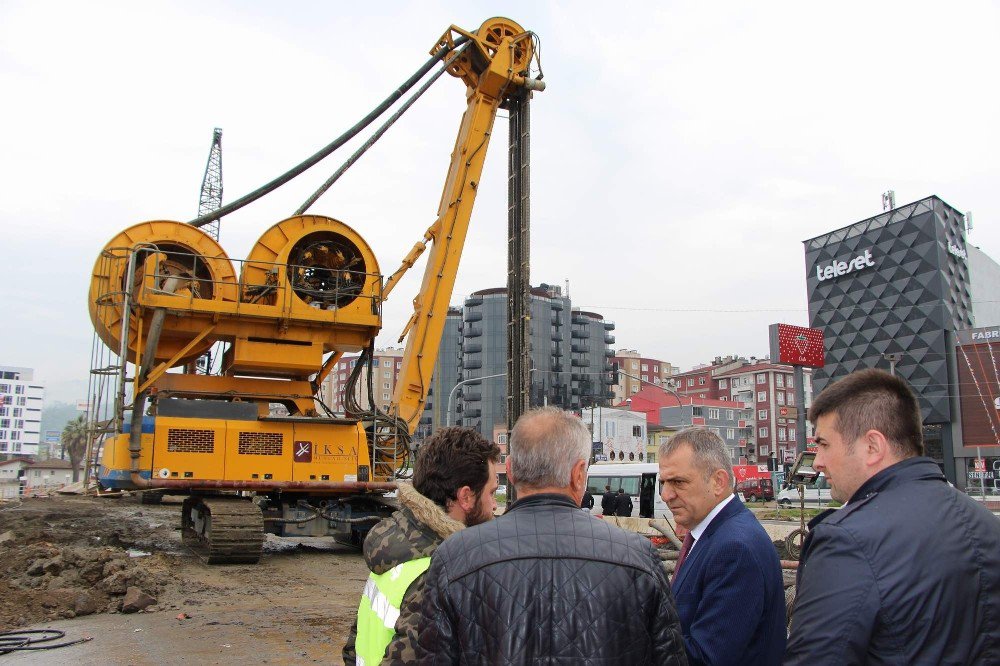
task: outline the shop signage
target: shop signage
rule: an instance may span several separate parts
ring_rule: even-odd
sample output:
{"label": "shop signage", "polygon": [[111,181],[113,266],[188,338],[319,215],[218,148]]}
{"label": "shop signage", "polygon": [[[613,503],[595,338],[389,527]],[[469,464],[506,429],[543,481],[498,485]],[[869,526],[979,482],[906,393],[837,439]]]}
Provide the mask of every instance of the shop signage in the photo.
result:
{"label": "shop signage", "polygon": [[968,260],[968,255],[966,250],[957,246],[953,242],[949,241],[947,245],[947,249],[949,253],[955,256],[964,260]]}
{"label": "shop signage", "polygon": [[865,250],[863,254],[858,255],[849,261],[834,261],[827,265],[816,265],[816,276],[819,281],[824,281],[866,268],[876,266],[870,250]]}

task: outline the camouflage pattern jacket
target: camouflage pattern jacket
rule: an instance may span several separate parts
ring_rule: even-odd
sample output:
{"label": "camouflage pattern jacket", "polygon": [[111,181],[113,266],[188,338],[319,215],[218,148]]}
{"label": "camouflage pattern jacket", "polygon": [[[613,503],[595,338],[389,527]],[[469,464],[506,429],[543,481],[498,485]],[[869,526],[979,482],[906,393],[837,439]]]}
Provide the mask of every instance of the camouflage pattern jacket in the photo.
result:
{"label": "camouflage pattern jacket", "polygon": [[[398,494],[402,508],[376,525],[368,534],[363,545],[363,553],[370,572],[382,574],[400,564],[414,559],[431,556],[444,539],[465,527],[462,523],[448,516],[442,508],[415,490],[411,484],[400,483]],[[420,575],[412,584],[403,598],[393,640],[383,664],[405,664],[413,662],[413,650],[424,588],[424,575]],[[345,664],[351,666],[356,664],[355,646],[357,625],[356,619],[342,653]]]}

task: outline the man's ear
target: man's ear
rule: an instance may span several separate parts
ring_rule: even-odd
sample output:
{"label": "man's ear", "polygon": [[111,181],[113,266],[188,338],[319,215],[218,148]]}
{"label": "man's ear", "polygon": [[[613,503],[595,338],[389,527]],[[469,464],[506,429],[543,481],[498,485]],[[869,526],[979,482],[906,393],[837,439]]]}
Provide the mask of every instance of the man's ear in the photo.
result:
{"label": "man's ear", "polygon": [[866,462],[871,467],[876,467],[892,458],[892,454],[891,445],[886,438],[883,433],[874,429],[870,429],[862,437],[861,443],[864,448]]}
{"label": "man's ear", "polygon": [[586,489],[587,481],[587,470],[588,464],[586,460],[580,458],[571,470],[570,483],[571,487],[574,491]]}
{"label": "man's ear", "polygon": [[505,467],[507,479],[509,485],[513,485],[517,482],[512,473],[512,469],[510,456],[508,455],[506,458]]}
{"label": "man's ear", "polygon": [[713,491],[718,496],[723,497],[733,490],[732,484],[729,475],[726,470],[719,469],[712,473]]}
{"label": "man's ear", "polygon": [[472,511],[476,504],[476,496],[470,486],[463,486],[456,491],[456,504],[467,514]]}

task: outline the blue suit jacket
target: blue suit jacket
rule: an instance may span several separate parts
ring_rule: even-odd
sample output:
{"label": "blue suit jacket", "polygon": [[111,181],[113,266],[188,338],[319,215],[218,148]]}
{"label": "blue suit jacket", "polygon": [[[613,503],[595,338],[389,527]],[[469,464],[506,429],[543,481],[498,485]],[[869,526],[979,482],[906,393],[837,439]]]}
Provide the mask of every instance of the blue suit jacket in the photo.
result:
{"label": "blue suit jacket", "polygon": [[738,664],[747,666],[780,664],[786,641],[785,608],[782,576],[775,548],[760,523],[738,498],[734,498],[713,520],[690,552],[672,585],[681,624],[685,646],[690,664]]}

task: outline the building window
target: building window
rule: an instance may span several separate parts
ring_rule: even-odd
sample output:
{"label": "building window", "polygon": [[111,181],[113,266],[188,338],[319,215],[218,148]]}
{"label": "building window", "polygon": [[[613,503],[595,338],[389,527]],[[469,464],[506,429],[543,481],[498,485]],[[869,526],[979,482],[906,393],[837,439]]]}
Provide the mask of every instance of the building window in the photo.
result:
{"label": "building window", "polygon": [[648,376],[646,375],[642,375],[641,378],[643,382],[647,382],[648,384]]}
{"label": "building window", "polygon": [[17,404],[21,406],[27,405],[26,404],[26,398],[22,396],[17,398]]}
{"label": "building window", "polygon": [[784,405],[785,403],[785,393],[783,392],[777,392],[776,395],[777,404],[780,405]]}
{"label": "building window", "polygon": [[734,410],[730,409],[728,410],[727,411],[727,420],[731,421],[734,420]]}
{"label": "building window", "polygon": [[759,384],[766,384],[766,374],[762,373],[758,373],[756,376],[756,383]]}
{"label": "building window", "polygon": [[655,365],[653,367],[653,372],[655,373],[659,373],[659,366]]}
{"label": "building window", "polygon": [[728,428],[727,431],[727,440],[731,440],[735,439],[735,430],[732,428]]}
{"label": "building window", "polygon": [[648,365],[646,364],[642,364],[641,366],[641,370],[644,372],[648,372]]}
{"label": "building window", "polygon": [[727,380],[723,379],[718,381],[718,385],[719,389],[725,389],[728,387]]}
{"label": "building window", "polygon": [[11,447],[11,451],[15,453],[19,452],[22,450],[20,442],[12,442]]}
{"label": "building window", "polygon": [[389,389],[390,387],[390,383],[388,382],[383,382],[383,388],[385,389]]}
{"label": "building window", "polygon": [[785,427],[779,427],[777,430],[777,436],[779,441],[787,441],[787,431]]}
{"label": "building window", "polygon": [[704,377],[699,377],[699,385],[705,385],[706,382],[706,378]]}
{"label": "building window", "polygon": [[379,367],[379,358],[378,360],[377,358],[372,360],[372,367]]}
{"label": "building window", "polygon": [[10,439],[13,441],[20,440],[22,434],[18,431],[12,431],[10,434]]}
{"label": "building window", "polygon": [[642,435],[642,430],[641,426],[637,425],[635,425],[632,429],[632,433],[633,437],[641,437]]}
{"label": "building window", "polygon": [[9,384],[0,384],[0,393],[11,393],[11,385]]}
{"label": "building window", "polygon": [[783,375],[779,373],[775,375],[776,386],[779,387],[784,387],[784,375]]}
{"label": "building window", "polygon": [[636,370],[638,369],[638,362],[634,361],[632,361],[631,364],[631,369]]}
{"label": "building window", "polygon": [[22,385],[19,385],[15,386],[15,394],[20,395],[24,394],[24,388],[26,388]]}
{"label": "building window", "polygon": [[766,420],[768,417],[768,411],[766,410],[758,410],[758,419],[761,420]]}
{"label": "building window", "polygon": [[10,426],[10,419],[0,419],[0,428],[9,428]]}
{"label": "building window", "polygon": [[761,438],[767,438],[769,433],[769,431],[767,427],[760,427],[758,431],[760,439]]}
{"label": "building window", "polygon": [[787,405],[791,406],[795,406],[795,402],[794,393],[789,392],[787,396]]}
{"label": "building window", "polygon": [[693,387],[694,385],[694,379],[692,378],[688,378],[687,382],[687,386],[689,387]]}
{"label": "building window", "polygon": [[8,443],[4,441],[0,443],[0,452],[4,452],[8,451]]}
{"label": "building window", "polygon": [[709,408],[708,413],[708,418],[712,420],[718,420],[720,416],[720,410],[717,408]]}
{"label": "building window", "polygon": [[788,376],[786,380],[786,385],[788,389],[794,388],[794,381],[792,376]]}
{"label": "building window", "polygon": [[638,386],[632,386],[632,390],[631,388],[633,394],[638,392],[639,388]]}
{"label": "building window", "polygon": [[389,398],[389,394],[387,393],[383,393],[383,400],[388,400]]}
{"label": "building window", "polygon": [[703,408],[699,406],[696,406],[692,408],[692,415],[697,417],[701,417],[703,414]]}
{"label": "building window", "polygon": [[757,395],[757,401],[760,402],[766,402],[767,400],[767,393],[765,392],[758,392]]}
{"label": "building window", "polygon": [[397,361],[396,364],[396,368],[397,370],[401,369],[402,365],[402,363],[401,361]]}

